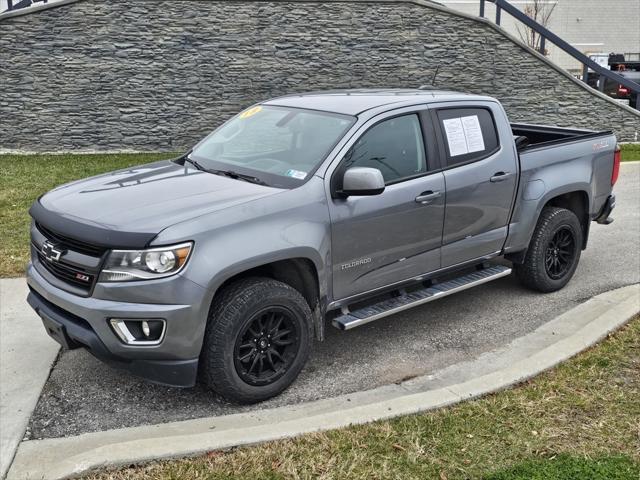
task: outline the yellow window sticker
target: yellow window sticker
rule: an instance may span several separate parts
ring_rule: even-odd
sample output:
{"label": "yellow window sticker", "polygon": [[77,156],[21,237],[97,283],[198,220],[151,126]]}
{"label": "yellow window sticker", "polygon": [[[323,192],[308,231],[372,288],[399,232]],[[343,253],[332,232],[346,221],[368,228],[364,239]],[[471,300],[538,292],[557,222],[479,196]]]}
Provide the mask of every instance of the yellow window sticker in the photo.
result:
{"label": "yellow window sticker", "polygon": [[239,118],[244,119],[248,118],[256,114],[262,110],[262,106],[256,106],[246,110],[240,114]]}

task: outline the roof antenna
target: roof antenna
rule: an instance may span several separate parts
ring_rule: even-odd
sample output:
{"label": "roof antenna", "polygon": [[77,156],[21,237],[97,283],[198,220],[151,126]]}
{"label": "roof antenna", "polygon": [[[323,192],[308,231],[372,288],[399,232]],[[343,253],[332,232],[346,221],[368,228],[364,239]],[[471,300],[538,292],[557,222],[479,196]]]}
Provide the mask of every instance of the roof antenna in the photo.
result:
{"label": "roof antenna", "polygon": [[418,88],[422,90],[428,89],[432,89],[435,88],[435,81],[437,76],[439,72],[440,65],[437,65],[432,80],[431,84],[428,84],[422,85]]}
{"label": "roof antenna", "polygon": [[440,65],[438,64],[435,71],[431,82],[434,87],[435,87],[435,83],[437,75],[439,72]]}

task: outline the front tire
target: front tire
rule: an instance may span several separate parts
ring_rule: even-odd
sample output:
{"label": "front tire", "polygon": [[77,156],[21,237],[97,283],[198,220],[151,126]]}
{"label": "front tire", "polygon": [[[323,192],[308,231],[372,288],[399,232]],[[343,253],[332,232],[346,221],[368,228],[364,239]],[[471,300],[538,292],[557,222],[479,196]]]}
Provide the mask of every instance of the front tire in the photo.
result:
{"label": "front tire", "polygon": [[300,293],[288,285],[268,278],[247,278],[231,284],[216,296],[210,313],[200,360],[200,376],[208,387],[228,400],[237,403],[256,403],[278,395],[294,381],[306,363],[310,351],[312,339],[312,313],[307,303]]}
{"label": "front tire", "polygon": [[580,222],[575,214],[571,210],[555,207],[546,207],[542,211],[525,257],[523,264],[514,266],[517,278],[527,287],[545,293],[559,290],[567,284],[574,274],[578,264],[583,243],[583,232]]}

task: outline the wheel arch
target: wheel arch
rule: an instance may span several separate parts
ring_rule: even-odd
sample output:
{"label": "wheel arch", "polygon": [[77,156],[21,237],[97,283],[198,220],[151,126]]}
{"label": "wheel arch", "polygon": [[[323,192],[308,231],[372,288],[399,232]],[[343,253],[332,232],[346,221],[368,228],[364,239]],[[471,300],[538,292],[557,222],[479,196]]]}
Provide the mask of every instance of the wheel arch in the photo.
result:
{"label": "wheel arch", "polygon": [[588,238],[590,222],[589,205],[590,205],[588,193],[584,190],[575,190],[573,191],[564,193],[556,196],[550,199],[546,202],[541,210],[547,207],[554,207],[563,208],[572,211],[577,217],[582,227],[583,233],[583,242],[581,248],[582,250],[586,249]]}
{"label": "wheel arch", "polygon": [[211,306],[216,298],[225,287],[241,279],[251,277],[262,277],[274,279],[290,286],[299,292],[306,300],[313,314],[313,323],[315,336],[320,340],[324,340],[324,313],[326,309],[326,293],[320,280],[321,278],[319,270],[315,262],[306,256],[296,256],[269,261],[255,262],[232,270],[222,277],[218,276],[216,285],[211,288],[212,294]]}
{"label": "wheel arch", "polygon": [[557,190],[549,192],[539,202],[532,221],[531,221],[527,230],[526,244],[522,245],[524,248],[510,249],[505,256],[506,259],[518,264],[522,264],[528,250],[530,241],[541,214],[544,208],[553,206],[566,209],[572,211],[577,217],[582,227],[583,235],[582,250],[586,249],[587,245],[590,227],[590,205],[591,205],[589,192],[584,188],[575,188],[566,190]]}

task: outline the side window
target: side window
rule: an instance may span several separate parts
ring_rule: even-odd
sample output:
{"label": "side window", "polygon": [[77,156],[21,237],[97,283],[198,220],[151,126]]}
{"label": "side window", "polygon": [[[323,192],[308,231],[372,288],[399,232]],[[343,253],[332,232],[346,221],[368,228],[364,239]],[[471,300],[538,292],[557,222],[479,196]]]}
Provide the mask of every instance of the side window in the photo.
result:
{"label": "side window", "polygon": [[427,171],[426,159],[420,122],[416,113],[386,120],[374,126],[361,136],[345,156],[341,171],[354,167],[368,167],[380,169],[387,184],[418,175]]}
{"label": "side window", "polygon": [[439,109],[437,114],[446,152],[446,162],[448,166],[480,160],[494,153],[498,148],[499,144],[495,124],[490,110],[485,108],[454,108],[452,109]]}

